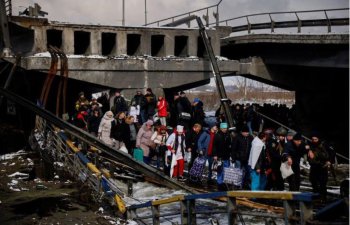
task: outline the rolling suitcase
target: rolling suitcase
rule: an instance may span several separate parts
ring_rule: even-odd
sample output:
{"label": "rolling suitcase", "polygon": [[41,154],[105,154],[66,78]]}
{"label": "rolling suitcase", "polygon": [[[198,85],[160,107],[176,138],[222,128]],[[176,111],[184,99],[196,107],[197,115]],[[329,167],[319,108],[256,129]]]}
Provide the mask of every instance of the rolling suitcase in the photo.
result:
{"label": "rolling suitcase", "polygon": [[200,156],[195,159],[192,167],[189,172],[189,176],[191,181],[198,182],[200,182],[202,177],[203,172],[205,167],[206,159],[204,156]]}
{"label": "rolling suitcase", "polygon": [[137,160],[138,161],[143,162],[143,150],[140,148],[135,148],[133,152],[133,158]]}

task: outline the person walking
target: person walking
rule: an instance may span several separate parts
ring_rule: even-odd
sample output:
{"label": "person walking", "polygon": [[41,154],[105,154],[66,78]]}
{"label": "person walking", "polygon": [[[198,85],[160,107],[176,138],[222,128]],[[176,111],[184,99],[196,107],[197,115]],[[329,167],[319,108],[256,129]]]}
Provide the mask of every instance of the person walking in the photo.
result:
{"label": "person walking", "polygon": [[170,176],[176,178],[180,181],[185,181],[185,178],[183,177],[184,171],[184,152],[186,148],[184,129],[184,126],[178,125],[177,125],[176,129],[169,137],[166,143],[167,149],[168,149],[167,154],[167,156],[171,155],[170,160]]}
{"label": "person walking", "polygon": [[161,125],[166,126],[167,126],[166,119],[168,114],[167,110],[168,106],[168,104],[166,100],[163,96],[159,96],[158,99],[157,106],[158,114],[159,120],[160,118]]}
{"label": "person walking", "polygon": [[206,160],[208,160],[208,178],[207,182],[208,184],[212,183],[212,174],[213,154],[213,146],[215,134],[217,133],[218,129],[215,123],[214,123],[210,125],[210,130],[208,131],[203,131],[198,140],[198,149],[199,153],[204,155],[206,156]]}
{"label": "person walking", "polygon": [[114,120],[113,116],[114,116],[112,111],[107,111],[101,120],[98,130],[98,138],[106,144],[110,146],[114,145],[113,144],[113,141],[111,137],[111,133],[112,121]]}
{"label": "person walking", "polygon": [[253,140],[251,149],[248,161],[248,164],[251,168],[251,190],[254,191],[260,190],[264,190],[266,185],[267,179],[266,173],[268,165],[265,143],[266,139],[267,138],[265,133],[261,132]]}
{"label": "person walking", "polygon": [[307,149],[305,148],[305,144],[303,143],[301,134],[297,133],[293,136],[293,140],[286,143],[284,151],[282,155],[282,160],[283,162],[287,161],[288,165],[292,168],[294,174],[290,175],[287,179],[287,180],[289,184],[289,191],[300,191],[300,160],[306,153],[307,155]]}
{"label": "person walking", "polygon": [[153,121],[151,120],[147,120],[142,126],[138,132],[136,140],[136,146],[137,148],[141,148],[143,151],[143,161],[144,163],[149,165],[151,161],[150,154],[150,147],[152,146],[151,139],[153,133],[152,131]]}
{"label": "person walking", "polygon": [[213,157],[214,161],[221,161],[222,165],[221,169],[218,169],[217,174],[217,180],[218,190],[221,191],[226,191],[227,189],[223,181],[224,181],[224,169],[222,168],[228,168],[230,165],[230,160],[232,148],[232,141],[231,136],[228,132],[228,125],[225,121],[224,123],[220,123],[220,129],[216,134],[214,138],[213,149]]}
{"label": "person walking", "polygon": [[308,150],[308,160],[310,164],[310,170],[309,179],[312,185],[313,192],[320,194],[322,202],[326,202],[327,196],[327,188],[328,174],[328,170],[331,164],[329,160],[329,156],[325,146],[320,139],[318,132],[314,132],[311,136],[311,141],[310,148],[306,147]]}

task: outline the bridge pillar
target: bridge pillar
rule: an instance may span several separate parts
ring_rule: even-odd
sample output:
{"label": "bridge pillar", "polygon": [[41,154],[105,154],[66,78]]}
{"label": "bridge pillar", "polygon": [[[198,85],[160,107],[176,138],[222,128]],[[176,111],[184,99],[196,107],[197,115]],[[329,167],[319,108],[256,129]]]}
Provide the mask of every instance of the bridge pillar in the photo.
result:
{"label": "bridge pillar", "polygon": [[166,35],[165,36],[164,44],[165,46],[165,56],[174,55],[175,53],[175,44],[174,40],[175,40],[174,36]]}
{"label": "bridge pillar", "polygon": [[74,54],[74,30],[69,28],[65,28],[64,30],[63,28],[62,39],[62,49],[65,54]]}
{"label": "bridge pillar", "polygon": [[141,35],[140,52],[139,50],[138,55],[151,55],[151,37],[150,33],[143,32]]}
{"label": "bridge pillar", "polygon": [[34,46],[35,46],[33,50],[35,52],[43,52],[47,51],[47,42],[46,29],[36,28],[34,28]]}
{"label": "bridge pillar", "polygon": [[120,31],[122,32],[118,32],[118,34],[116,36],[116,55],[128,54],[127,53],[127,33],[124,31]]}
{"label": "bridge pillar", "polygon": [[188,41],[188,55],[191,56],[197,56],[198,44],[198,36],[196,35],[190,35]]}
{"label": "bridge pillar", "polygon": [[91,34],[90,38],[90,43],[89,52],[93,55],[100,55],[102,54],[101,39],[101,32],[97,31],[92,31]]}

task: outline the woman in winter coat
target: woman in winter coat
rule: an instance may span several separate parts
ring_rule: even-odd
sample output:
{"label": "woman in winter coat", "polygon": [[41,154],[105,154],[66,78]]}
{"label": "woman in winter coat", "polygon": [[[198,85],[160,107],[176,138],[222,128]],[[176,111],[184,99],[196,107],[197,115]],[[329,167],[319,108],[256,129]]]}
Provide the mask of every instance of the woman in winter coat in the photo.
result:
{"label": "woman in winter coat", "polygon": [[168,114],[167,109],[168,104],[164,97],[160,96],[158,98],[157,106],[158,112],[158,116],[160,120],[161,124],[162,125],[166,126],[166,118]]}
{"label": "woman in winter coat", "polygon": [[128,125],[125,122],[125,117],[126,117],[124,112],[119,112],[116,116],[114,121],[112,121],[111,136],[111,137],[113,140],[114,148],[118,150],[123,147],[125,147],[125,140],[128,139],[129,139],[129,134],[127,133],[127,129]]}
{"label": "woman in winter coat", "polygon": [[114,116],[112,111],[107,111],[104,115],[100,123],[98,130],[98,138],[104,142],[106,144],[110,146],[114,145],[113,144],[112,138],[110,137],[112,122],[114,120],[113,116]]}
{"label": "woman in winter coat", "polygon": [[138,131],[138,128],[135,123],[135,117],[133,116],[127,116],[125,120],[125,122],[128,126],[126,128],[126,132],[129,138],[128,137],[125,141],[126,148],[127,148],[130,155],[134,154],[133,153],[133,150],[136,146],[136,139]]}
{"label": "woman in winter coat", "polygon": [[157,158],[157,167],[159,170],[160,166],[160,162],[163,157],[164,159],[164,154],[167,149],[166,144],[166,140],[167,140],[169,135],[168,135],[166,126],[162,125],[159,127],[158,127],[157,131],[154,132],[151,138],[151,142],[152,140],[155,144],[155,151]]}
{"label": "woman in winter coat", "polygon": [[136,146],[137,148],[141,148],[143,151],[143,159],[144,163],[148,164],[150,163],[150,159],[149,155],[150,151],[150,147],[152,144],[151,137],[153,133],[152,131],[153,121],[151,120],[149,120],[145,123],[144,123],[138,132],[136,140]]}
{"label": "woman in winter coat", "polygon": [[170,156],[171,154],[170,175],[171,177],[175,177],[176,178],[180,181],[185,181],[184,176],[183,178],[184,170],[184,152],[186,148],[184,129],[184,126],[178,125],[175,130],[169,137],[166,143],[167,149],[168,149],[166,154],[168,159],[169,154]]}

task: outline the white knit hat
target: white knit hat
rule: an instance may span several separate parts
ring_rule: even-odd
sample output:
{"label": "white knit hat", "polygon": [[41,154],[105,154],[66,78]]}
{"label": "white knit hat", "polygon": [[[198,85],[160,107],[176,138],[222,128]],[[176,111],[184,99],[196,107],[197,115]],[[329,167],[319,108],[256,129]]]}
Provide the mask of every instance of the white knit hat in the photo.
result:
{"label": "white knit hat", "polygon": [[183,130],[184,126],[178,125],[177,124],[177,129],[176,127],[177,132],[183,132]]}

